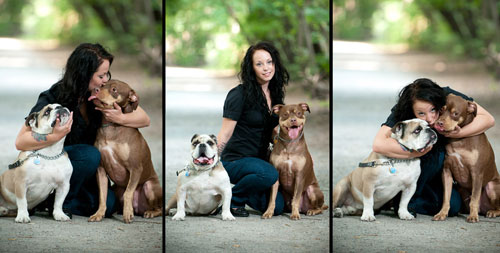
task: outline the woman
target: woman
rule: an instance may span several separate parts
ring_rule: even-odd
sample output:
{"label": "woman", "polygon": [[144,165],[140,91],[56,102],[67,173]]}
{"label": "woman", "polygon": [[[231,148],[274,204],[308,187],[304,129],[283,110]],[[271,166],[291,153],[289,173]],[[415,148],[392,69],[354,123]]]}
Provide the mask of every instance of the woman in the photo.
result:
{"label": "woman", "polygon": [[[218,146],[221,153],[222,163],[229,175],[231,183],[233,184],[231,210],[234,216],[243,217],[249,216],[248,211],[244,208],[246,204],[254,209],[264,213],[267,208],[270,188],[278,178],[278,172],[268,161],[268,149],[273,130],[278,124],[278,116],[272,113],[272,107],[277,104],[283,104],[285,93],[284,86],[288,84],[289,74],[282,64],[279,53],[273,45],[267,42],[261,42],[249,47],[241,65],[241,70],[239,74],[241,84],[229,91],[224,104],[222,126],[218,136]],[[282,214],[284,205],[283,196],[279,192],[276,201],[275,215]]]}
{"label": "woman", "polygon": [[[99,199],[96,175],[97,168],[100,162],[100,152],[93,146],[97,131],[101,124],[102,114],[109,121],[126,126],[138,128],[148,126],[150,121],[144,110],[139,107],[133,113],[123,114],[119,106],[115,102],[115,109],[104,109],[96,108],[88,99],[92,90],[102,86],[111,78],[109,69],[114,57],[99,44],[82,43],[71,54],[67,61],[63,77],[49,89],[40,94],[37,102],[30,112],[37,112],[47,104],[56,103],[68,108],[72,113],[67,124],[61,126],[58,118],[53,133],[43,136],[33,135],[29,126],[23,125],[16,139],[16,148],[23,151],[36,150],[51,145],[67,135],[64,145],[73,166],[73,171],[70,181],[70,189],[63,205],[63,211],[71,217],[72,213],[84,216],[90,216],[97,210]],[[114,194],[108,194],[107,203],[108,208],[106,216],[111,216],[116,210]],[[53,205],[53,196],[38,206],[43,208],[45,204],[50,211]]]}
{"label": "woman", "polygon": [[[403,150],[396,140],[390,137],[391,128],[395,125],[396,122],[413,118],[418,118],[427,121],[431,128],[439,117],[439,111],[446,103],[446,96],[451,93],[461,96],[466,99],[472,101],[473,99],[462,94],[448,87],[443,88],[427,78],[417,79],[417,80],[403,88],[399,95],[399,99],[396,105],[392,108],[392,112],[378,132],[373,143],[373,151],[377,152],[389,157],[398,158],[411,158],[420,157],[421,161],[421,174],[417,182],[417,188],[408,206],[409,212],[431,215],[438,213],[441,208],[443,197],[443,187],[441,177],[445,154],[446,137],[451,138],[459,138],[477,135],[483,133],[494,125],[494,117],[478,104],[477,106],[477,116],[472,122],[463,128],[458,127],[453,131],[449,133],[439,133],[438,142],[433,146],[429,147],[422,152],[414,151],[412,152]],[[450,204],[449,216],[456,216],[460,210],[461,204],[461,200],[460,196],[455,188],[453,188]],[[394,208],[396,214],[399,203],[399,195],[393,200]]]}

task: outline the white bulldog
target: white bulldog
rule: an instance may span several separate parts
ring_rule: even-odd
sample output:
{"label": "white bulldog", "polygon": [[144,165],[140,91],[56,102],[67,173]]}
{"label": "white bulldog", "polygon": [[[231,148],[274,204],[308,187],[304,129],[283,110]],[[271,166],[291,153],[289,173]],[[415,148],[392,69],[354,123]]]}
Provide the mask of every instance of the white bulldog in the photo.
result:
{"label": "white bulldog", "polygon": [[[333,191],[333,211],[334,217],[341,217],[345,214],[352,215],[361,215],[361,220],[366,221],[375,221],[374,209],[378,209],[394,197],[397,193],[402,192],[398,213],[400,219],[409,220],[415,218],[407,211],[407,206],[416,189],[416,184],[421,171],[419,158],[409,159],[397,159],[386,157],[373,151],[354,171],[338,182]],[[427,147],[437,142],[437,135],[428,125],[426,121],[418,119],[412,119],[401,122],[398,122],[392,129],[391,137],[397,140],[404,149],[421,151]]]}
{"label": "white bulldog", "polygon": [[[58,221],[67,221],[71,219],[62,211],[63,202],[69,190],[69,183],[73,168],[67,154],[63,149],[65,137],[52,145],[39,150],[19,152],[18,160],[14,163],[9,165],[9,169],[0,176],[0,216],[14,216],[17,209],[16,222],[26,223],[31,221],[29,216],[28,209],[31,209],[46,199],[53,190],[56,190],[53,214],[54,219]],[[31,127],[34,137],[43,139],[45,135],[52,133],[57,118],[61,119],[59,124],[63,125],[68,121],[70,114],[68,109],[58,104],[48,104],[41,111],[30,114],[26,120],[26,125]]]}
{"label": "white bulldog", "polygon": [[176,191],[167,204],[166,212],[168,216],[170,208],[177,207],[177,211],[172,220],[185,220],[186,213],[193,215],[205,215],[214,213],[222,202],[222,220],[236,220],[230,211],[230,206],[232,194],[230,180],[228,175],[222,164],[219,160],[217,149],[216,135],[201,135],[195,134],[191,140],[191,158],[186,168],[178,173],[178,181]]}

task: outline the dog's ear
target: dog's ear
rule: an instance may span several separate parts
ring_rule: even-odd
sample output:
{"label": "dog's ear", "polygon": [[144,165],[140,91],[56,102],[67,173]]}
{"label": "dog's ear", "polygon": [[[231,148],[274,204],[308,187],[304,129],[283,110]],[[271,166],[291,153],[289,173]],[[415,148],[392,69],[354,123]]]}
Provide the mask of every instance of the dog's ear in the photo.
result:
{"label": "dog's ear", "polygon": [[194,134],[191,140],[192,143],[193,141],[193,140],[199,136],[198,134]]}
{"label": "dog's ear", "polygon": [[[37,123],[36,120],[38,116],[39,113],[38,112],[34,112],[32,113],[26,118],[25,125],[29,127],[30,127],[34,124]],[[37,124],[36,127],[38,127]]]}
{"label": "dog's ear", "polygon": [[217,137],[213,134],[208,135],[214,140],[217,145]]}
{"label": "dog's ear", "polygon": [[129,95],[129,102],[124,109],[123,108],[124,113],[129,113],[137,109],[139,102],[139,97],[134,90],[130,90]]}
{"label": "dog's ear", "polygon": [[467,111],[469,114],[473,114],[474,116],[474,118],[477,114],[477,107],[476,103],[470,101],[466,101],[468,102]]}
{"label": "dog's ear", "polygon": [[405,126],[406,126],[403,122],[399,122],[394,125],[394,126],[391,130],[392,133],[400,139],[403,139],[404,135]]}
{"label": "dog's ear", "polygon": [[278,115],[279,115],[279,112],[284,105],[282,104],[278,104],[274,106],[273,107],[272,109],[273,113],[274,113]]}
{"label": "dog's ear", "polygon": [[299,105],[304,111],[308,111],[309,113],[311,112],[309,107],[307,103],[300,103]]}

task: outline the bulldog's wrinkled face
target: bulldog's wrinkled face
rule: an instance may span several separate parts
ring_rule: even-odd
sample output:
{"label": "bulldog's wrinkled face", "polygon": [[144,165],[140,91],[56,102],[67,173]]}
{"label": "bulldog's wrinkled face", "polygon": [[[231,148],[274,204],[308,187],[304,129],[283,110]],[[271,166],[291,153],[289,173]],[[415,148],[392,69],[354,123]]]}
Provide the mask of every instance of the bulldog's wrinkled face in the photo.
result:
{"label": "bulldog's wrinkled face", "polygon": [[273,108],[273,112],[278,115],[279,115],[279,119],[280,131],[287,135],[291,140],[297,139],[301,134],[306,121],[305,111],[310,112],[309,106],[305,103],[299,103],[301,104],[287,105],[275,105]]}
{"label": "bulldog's wrinkled face", "polygon": [[201,135],[195,134],[191,140],[191,155],[193,164],[197,167],[202,167],[214,165],[217,162],[219,158],[217,150],[217,141],[215,135],[207,135],[205,134]]}
{"label": "bulldog's wrinkled face", "polygon": [[392,132],[391,137],[397,140],[399,143],[412,150],[422,151],[430,145],[434,145],[437,141],[437,134],[431,129],[426,121],[419,119],[412,119],[400,122],[399,122],[392,128]]}
{"label": "bulldog's wrinkled face", "polygon": [[447,97],[447,101],[445,106],[441,109],[439,118],[434,125],[434,128],[440,132],[450,132],[454,130],[458,127],[462,127],[470,123],[475,117],[477,113],[477,106],[474,102],[468,101],[459,96],[450,93]]}
{"label": "bulldog's wrinkled face", "polygon": [[60,125],[65,125],[68,120],[70,115],[70,111],[66,108],[58,104],[49,104],[44,107],[39,112],[35,112],[31,114],[27,117],[25,122],[26,126],[31,127],[33,132],[40,134],[51,134],[56,123],[56,119],[60,118]]}
{"label": "bulldog's wrinkled face", "polygon": [[91,95],[88,99],[88,101],[92,101],[98,107],[106,109],[113,109],[115,101],[121,108],[123,112],[127,113],[131,112],[137,108],[139,102],[139,98],[135,91],[126,83],[118,80],[109,80],[105,85],[100,88],[96,88],[93,90]]}

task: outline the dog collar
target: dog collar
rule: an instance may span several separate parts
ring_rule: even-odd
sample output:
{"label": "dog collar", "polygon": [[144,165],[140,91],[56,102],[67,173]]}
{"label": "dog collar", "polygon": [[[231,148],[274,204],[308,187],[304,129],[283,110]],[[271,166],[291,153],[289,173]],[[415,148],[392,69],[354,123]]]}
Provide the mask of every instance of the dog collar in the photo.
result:
{"label": "dog collar", "polygon": [[300,140],[303,135],[304,132],[303,129],[300,135],[300,136],[295,139],[291,140],[287,140],[280,137],[280,127],[278,127],[278,133],[275,137],[274,140],[274,144],[276,144],[278,139],[288,143],[296,142],[296,141]]}
{"label": "dog collar", "polygon": [[377,163],[376,161],[368,162],[365,163],[361,162],[359,163],[358,167],[371,167],[382,166],[386,166],[390,165],[391,166],[389,169],[390,173],[392,174],[396,173],[396,168],[395,170],[394,164],[399,163],[411,161],[415,159],[415,158],[411,159],[390,159],[386,161]]}
{"label": "dog collar", "polygon": [[207,171],[217,166],[220,162],[220,160],[212,166],[205,169],[200,170],[196,170],[192,164],[190,163],[187,164],[184,169],[181,170],[176,172],[176,176],[177,176],[184,171],[185,171],[185,176],[187,177],[191,175],[190,171],[195,171],[200,172]]}
{"label": "dog collar", "polygon": [[411,149],[402,144],[398,142],[403,150],[406,151],[413,152],[413,149]]}
{"label": "dog collar", "polygon": [[25,161],[32,157],[36,157],[33,164],[38,165],[41,163],[39,158],[42,158],[48,160],[55,160],[57,159],[66,153],[67,152],[63,149],[61,153],[55,156],[48,156],[38,153],[38,149],[34,151],[25,158],[21,160],[18,160],[12,164],[9,164],[9,169],[13,169],[18,167],[22,165]]}

